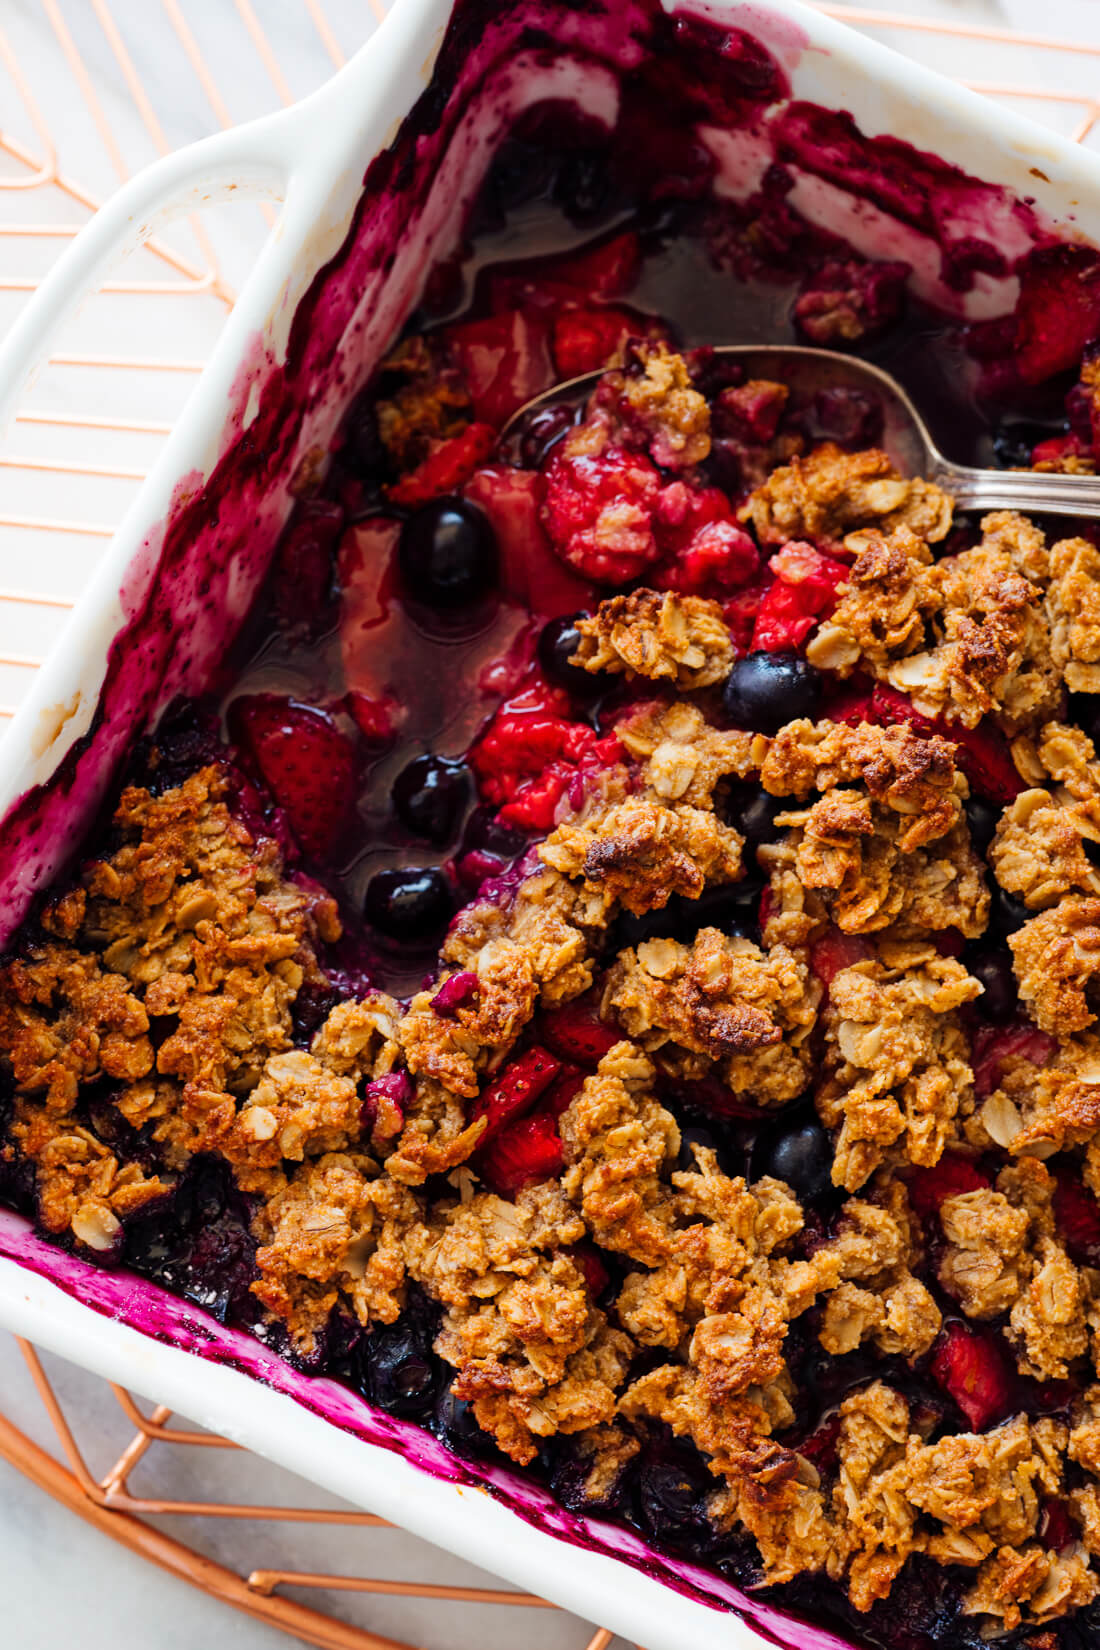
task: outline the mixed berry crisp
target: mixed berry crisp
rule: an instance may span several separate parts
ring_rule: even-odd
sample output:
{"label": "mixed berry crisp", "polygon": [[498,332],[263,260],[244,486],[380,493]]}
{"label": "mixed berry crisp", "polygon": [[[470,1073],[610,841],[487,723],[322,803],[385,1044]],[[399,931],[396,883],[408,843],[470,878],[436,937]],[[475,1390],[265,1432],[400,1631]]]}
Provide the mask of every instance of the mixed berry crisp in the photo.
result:
{"label": "mixed berry crisp", "polygon": [[[867,1645],[934,1650],[1010,1635],[1033,1650],[1077,1650],[1100,1636],[1100,573],[1095,527],[1056,532],[1009,512],[962,519],[935,484],[899,475],[876,441],[875,408],[841,392],[802,406],[782,384],[752,379],[633,298],[668,238],[622,225],[553,261],[480,267],[477,300],[453,315],[420,311],[349,412],[335,450],[304,486],[257,613],[209,700],[181,705],[136,753],[103,827],[68,880],[45,896],[0,967],[3,1199],[89,1261],[132,1268],[477,1459],[507,1460],[537,1474],[567,1508],[613,1519]],[[826,245],[791,302],[802,337],[849,347],[900,323],[903,269],[839,260]],[[1090,470],[1100,378],[1087,358],[1063,424],[1011,460]],[[513,464],[497,445],[518,405],[564,375],[602,371],[582,407],[553,405],[525,421]],[[1066,370],[1032,326],[1016,386]],[[718,269],[761,243],[729,225],[706,243]]]}

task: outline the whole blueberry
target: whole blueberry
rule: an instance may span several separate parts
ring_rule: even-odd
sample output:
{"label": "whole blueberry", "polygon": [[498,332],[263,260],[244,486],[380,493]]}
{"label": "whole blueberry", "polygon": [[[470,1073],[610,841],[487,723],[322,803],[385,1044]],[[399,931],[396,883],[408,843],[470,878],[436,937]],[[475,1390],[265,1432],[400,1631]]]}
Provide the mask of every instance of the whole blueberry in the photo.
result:
{"label": "whole blueberry", "polygon": [[546,676],[554,683],[564,688],[576,699],[593,699],[607,690],[608,680],[599,674],[592,674],[569,662],[579,646],[581,638],[576,622],[576,617],[561,617],[550,620],[541,631],[538,644],[538,659]]}
{"label": "whole blueberry", "polygon": [[1001,1023],[1011,1020],[1015,1015],[1018,1005],[1018,991],[1010,954],[1005,950],[982,948],[964,956],[965,966],[970,974],[983,985],[983,994],[977,1001],[976,1006],[981,1014],[994,1022]]}
{"label": "whole blueberry", "polygon": [[449,1384],[439,1392],[434,1408],[432,1429],[444,1445],[457,1454],[477,1457],[493,1452],[492,1438],[482,1430],[475,1417],[471,1403],[455,1396]]}
{"label": "whole blueberry", "polygon": [[1001,815],[1001,807],[976,797],[970,797],[965,804],[966,817],[972,844],[976,852],[984,856],[992,840]]}
{"label": "whole blueberry", "polygon": [[680,1450],[655,1446],[645,1453],[638,1472],[638,1504],[642,1523],[651,1535],[663,1541],[679,1544],[707,1539],[712,1533],[705,1511],[705,1499],[712,1483],[701,1459],[697,1461]]}
{"label": "whole blueberry", "polygon": [[421,1418],[433,1411],[440,1381],[440,1365],[431,1350],[429,1337],[422,1324],[403,1319],[393,1326],[376,1326],[363,1343],[362,1355],[365,1363],[366,1385],[371,1400],[390,1414],[411,1418]]}
{"label": "whole blueberry", "polygon": [[575,423],[577,416],[576,408],[566,401],[536,409],[522,421],[519,451],[523,466],[529,469],[540,470],[553,449]]}
{"label": "whole blueberry", "polygon": [[495,536],[486,516],[474,506],[458,498],[442,498],[420,507],[402,524],[397,559],[407,596],[432,608],[449,610],[466,606],[485,596],[497,582],[499,556]]}
{"label": "whole blueberry", "polygon": [[453,899],[450,881],[440,869],[432,867],[408,867],[377,872],[368,883],[364,909],[366,919],[376,930],[392,939],[410,942],[427,939],[442,928],[452,913]]}
{"label": "whole blueberry", "polygon": [[833,1189],[831,1174],[833,1159],[833,1150],[828,1134],[817,1120],[806,1120],[799,1125],[779,1133],[764,1143],[763,1150],[754,1161],[754,1173],[771,1175],[790,1186],[802,1200],[812,1203],[830,1195]]}
{"label": "whole blueberry", "polygon": [[415,758],[404,767],[394,781],[391,792],[395,810],[402,823],[416,835],[438,844],[446,843],[452,836],[472,791],[471,773],[465,763],[427,754]]}
{"label": "whole blueberry", "polygon": [[727,794],[725,809],[726,816],[742,835],[748,849],[754,850],[760,845],[774,840],[778,834],[774,823],[776,815],[791,806],[789,801],[768,795],[758,784],[732,784]]}
{"label": "whole blueberry", "polygon": [[995,885],[992,892],[990,926],[993,931],[1003,937],[1015,932],[1034,917],[1036,913],[1028,908],[1023,901]]}
{"label": "whole blueberry", "polygon": [[724,701],[726,712],[737,726],[769,734],[774,733],[785,724],[796,719],[815,716],[821,696],[822,678],[816,667],[794,654],[757,652],[748,654],[734,664],[724,688]]}

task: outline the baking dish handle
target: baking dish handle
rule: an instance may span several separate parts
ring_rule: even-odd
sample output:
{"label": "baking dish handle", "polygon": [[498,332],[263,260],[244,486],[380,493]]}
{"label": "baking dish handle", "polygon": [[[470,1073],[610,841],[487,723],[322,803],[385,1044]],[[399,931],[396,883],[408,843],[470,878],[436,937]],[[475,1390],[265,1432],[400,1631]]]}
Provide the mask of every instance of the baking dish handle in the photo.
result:
{"label": "baking dish handle", "polygon": [[226,198],[257,194],[288,202],[311,169],[310,107],[297,105],[258,120],[208,137],[168,155],[139,172],[107,200],[48,273],[0,345],[0,431],[13,414],[15,398],[44,357],[59,327],[124,254],[147,240],[158,223]]}

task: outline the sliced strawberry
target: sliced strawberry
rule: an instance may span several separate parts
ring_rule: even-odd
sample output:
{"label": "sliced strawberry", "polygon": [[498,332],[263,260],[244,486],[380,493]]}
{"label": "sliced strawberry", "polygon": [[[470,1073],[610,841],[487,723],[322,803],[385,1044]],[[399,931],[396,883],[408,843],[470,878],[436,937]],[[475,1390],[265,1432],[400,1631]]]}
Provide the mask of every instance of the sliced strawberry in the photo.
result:
{"label": "sliced strawberry", "polygon": [[1011,1058],[1021,1059],[1041,1068],[1048,1064],[1057,1047],[1056,1040],[1027,1021],[1021,1021],[1009,1026],[981,1026],[974,1035],[971,1059],[974,1075],[975,1094],[983,1100],[997,1088],[1004,1063]]}
{"label": "sliced strawberry", "polygon": [[541,516],[554,548],[564,562],[588,579],[598,584],[618,584],[636,578],[661,555],[654,531],[653,513],[661,488],[660,475],[644,454],[612,446],[601,454],[568,456],[555,450],[545,470],[546,490]]}
{"label": "sliced strawberry", "polygon": [[486,422],[474,422],[458,435],[436,444],[422,463],[387,489],[391,502],[407,507],[414,507],[458,492],[488,458],[495,447],[497,436],[496,427]]}
{"label": "sliced strawberry", "polygon": [[811,971],[828,987],[837,973],[860,962],[870,960],[875,954],[869,942],[855,935],[849,935],[832,926],[819,938],[811,942],[809,950]]}
{"label": "sliced strawberry", "polygon": [[569,378],[605,367],[618,353],[628,338],[644,334],[646,325],[629,311],[616,306],[577,306],[562,310],[553,320],[551,346],[555,367],[560,377]]}
{"label": "sliced strawberry", "polygon": [[564,1157],[555,1119],[545,1112],[532,1116],[520,1117],[501,1130],[485,1149],[476,1153],[475,1166],[486,1184],[499,1195],[513,1198],[526,1184],[558,1177],[564,1166]]}
{"label": "sliced strawberry", "polygon": [[356,780],[354,752],[348,740],[327,713],[272,695],[258,695],[237,700],[233,707],[233,720],[269,791],[284,812],[303,850],[312,857],[323,858],[334,846],[352,815]]}
{"label": "sliced strawberry", "polygon": [[579,1091],[585,1079],[585,1072],[572,1063],[562,1063],[560,1072],[543,1097],[541,1108],[559,1118],[568,1108]]}
{"label": "sliced strawberry", "polygon": [[999,1344],[990,1333],[976,1331],[957,1321],[948,1324],[933,1352],[930,1369],[934,1379],[954,1400],[974,1430],[982,1431],[1007,1417],[1012,1405],[1012,1385]]}
{"label": "sliced strawberry", "polygon": [[955,1153],[945,1153],[934,1167],[910,1169],[905,1176],[911,1203],[916,1213],[923,1218],[936,1215],[944,1201],[949,1197],[987,1188],[991,1185],[990,1179],[970,1160]]}
{"label": "sliced strawberry", "polygon": [[540,517],[545,485],[541,474],[513,469],[501,464],[480,467],[464,488],[464,496],[484,510],[494,530],[500,552],[502,591],[532,612],[547,618],[576,613],[593,605],[594,587],[561,561],[552,546]]}
{"label": "sliced strawberry", "polygon": [[641,262],[641,252],[637,232],[624,231],[589,249],[557,259],[552,267],[553,280],[566,283],[587,296],[609,298],[620,296],[634,284]]}
{"label": "sliced strawberry", "polygon": [[541,1039],[561,1059],[574,1062],[581,1067],[594,1068],[612,1046],[621,1040],[621,1034],[599,1018],[599,992],[592,990],[562,1006],[543,1011],[539,1022]]}
{"label": "sliced strawberry", "polygon": [[447,353],[457,370],[474,406],[474,417],[498,429],[522,404],[551,387],[554,377],[545,320],[530,309],[509,309],[476,321],[465,321],[444,329]]}
{"label": "sliced strawberry", "polygon": [[488,1121],[482,1139],[482,1144],[498,1133],[507,1124],[526,1113],[561,1072],[561,1063],[545,1048],[534,1046],[507,1064],[473,1102],[468,1113],[468,1121],[473,1122],[484,1116]]}
{"label": "sliced strawberry", "polygon": [[1052,1497],[1043,1502],[1038,1533],[1042,1545],[1049,1551],[1059,1551],[1079,1540],[1079,1531],[1064,1500]]}
{"label": "sliced strawberry", "polygon": [[1015,368],[1025,384],[1035,384],[1078,364],[1086,347],[1100,332],[1100,260],[1092,248],[1061,243],[1031,252],[1021,272],[1021,289],[1016,311]]}
{"label": "sliced strawberry", "polygon": [[1073,1169],[1063,1168],[1057,1172],[1053,1200],[1053,1210],[1058,1231],[1068,1253],[1075,1262],[1092,1266],[1100,1265],[1100,1204]]}

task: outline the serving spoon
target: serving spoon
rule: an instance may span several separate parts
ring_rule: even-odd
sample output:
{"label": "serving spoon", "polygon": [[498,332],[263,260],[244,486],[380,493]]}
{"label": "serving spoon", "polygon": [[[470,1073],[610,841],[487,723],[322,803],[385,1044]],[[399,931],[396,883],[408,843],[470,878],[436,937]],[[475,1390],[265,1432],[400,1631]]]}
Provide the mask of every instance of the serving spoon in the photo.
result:
{"label": "serving spoon", "polygon": [[[902,476],[927,478],[952,495],[958,509],[972,511],[1003,509],[1081,517],[1100,513],[1100,476],[975,468],[950,462],[937,448],[928,429],[907,393],[889,373],[863,360],[821,349],[788,345],[715,345],[713,355],[741,363],[747,379],[765,379],[789,385],[793,406],[811,405],[821,391],[851,388],[874,398],[882,408],[883,430],[876,444],[885,450]],[[527,402],[513,414],[501,432],[499,447],[502,455],[518,463],[520,440],[531,414],[556,404],[580,405],[607,368],[563,381]]]}

